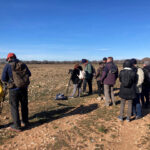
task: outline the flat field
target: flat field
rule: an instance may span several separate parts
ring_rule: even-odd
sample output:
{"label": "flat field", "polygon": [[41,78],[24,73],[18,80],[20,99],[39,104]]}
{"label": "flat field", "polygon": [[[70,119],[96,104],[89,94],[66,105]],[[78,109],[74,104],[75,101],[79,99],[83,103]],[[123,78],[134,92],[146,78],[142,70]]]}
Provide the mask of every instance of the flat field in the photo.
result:
{"label": "flat field", "polygon": [[[143,110],[144,117],[139,120],[134,120],[129,123],[125,121],[122,124],[117,118],[119,114],[120,104],[120,99],[118,96],[119,81],[118,80],[115,86],[115,97],[117,105],[115,106],[105,107],[105,103],[103,99],[102,101],[97,100],[97,92],[96,94],[97,87],[96,82],[97,81],[93,80],[93,84],[94,94],[90,96],[85,96],[80,98],[76,98],[63,101],[58,101],[54,100],[57,93],[65,93],[69,79],[70,75],[68,74],[68,70],[73,68],[73,65],[66,64],[56,65],[40,65],[28,65],[32,73],[31,82],[29,89],[29,120],[31,124],[30,128],[19,133],[15,133],[7,130],[7,128],[11,122],[10,110],[9,108],[8,95],[6,98],[3,109],[2,113],[0,115],[0,149],[11,150],[28,150],[32,149],[41,150],[146,150],[150,150],[150,118],[149,109]],[[2,71],[3,65],[0,65],[0,76]],[[72,86],[71,84],[69,92],[71,95]],[[95,65],[95,69],[99,66]]]}

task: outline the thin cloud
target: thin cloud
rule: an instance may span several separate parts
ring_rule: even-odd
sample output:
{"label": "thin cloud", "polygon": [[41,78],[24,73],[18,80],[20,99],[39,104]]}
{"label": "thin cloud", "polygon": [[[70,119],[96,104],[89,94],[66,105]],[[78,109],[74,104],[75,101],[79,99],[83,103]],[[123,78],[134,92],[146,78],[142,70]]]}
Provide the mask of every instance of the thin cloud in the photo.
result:
{"label": "thin cloud", "polygon": [[99,49],[95,49],[98,51],[109,51],[111,49],[106,48],[103,48]]}

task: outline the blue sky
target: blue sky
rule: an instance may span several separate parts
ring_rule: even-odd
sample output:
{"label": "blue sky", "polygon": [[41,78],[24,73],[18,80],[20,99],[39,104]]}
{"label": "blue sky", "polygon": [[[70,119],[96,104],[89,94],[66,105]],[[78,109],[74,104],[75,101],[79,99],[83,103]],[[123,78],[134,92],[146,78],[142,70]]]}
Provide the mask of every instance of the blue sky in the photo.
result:
{"label": "blue sky", "polygon": [[0,58],[6,57],[8,52],[15,52],[19,59],[28,60],[79,60],[83,58],[86,58],[90,60],[99,60],[106,56],[112,56],[116,59],[137,58],[150,57],[150,0],[0,0]]}

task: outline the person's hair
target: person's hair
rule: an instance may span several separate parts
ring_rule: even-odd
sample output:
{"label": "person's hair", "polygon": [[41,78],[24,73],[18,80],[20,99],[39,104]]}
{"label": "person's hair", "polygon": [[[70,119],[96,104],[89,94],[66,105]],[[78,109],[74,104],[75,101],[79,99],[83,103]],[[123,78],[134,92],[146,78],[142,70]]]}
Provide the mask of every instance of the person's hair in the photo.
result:
{"label": "person's hair", "polygon": [[104,63],[101,61],[100,60],[99,65],[102,65]]}
{"label": "person's hair", "polygon": [[131,61],[132,65],[133,65],[137,64],[137,60],[134,58],[132,58]]}
{"label": "person's hair", "polygon": [[113,57],[108,57],[109,60],[113,61]]}
{"label": "person's hair", "polygon": [[78,68],[79,66],[79,64],[78,63],[74,65],[74,69]]}
{"label": "person's hair", "polygon": [[128,60],[125,60],[123,64],[123,68],[127,68],[125,67],[131,68],[132,67],[132,63],[131,60],[127,59]]}

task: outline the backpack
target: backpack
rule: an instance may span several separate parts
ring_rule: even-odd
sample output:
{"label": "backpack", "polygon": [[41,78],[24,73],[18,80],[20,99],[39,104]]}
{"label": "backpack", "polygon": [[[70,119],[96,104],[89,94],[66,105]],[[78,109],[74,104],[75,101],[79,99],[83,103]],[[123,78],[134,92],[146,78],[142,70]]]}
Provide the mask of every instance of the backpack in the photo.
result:
{"label": "backpack", "polygon": [[124,72],[123,78],[121,84],[122,82],[122,86],[126,88],[130,88],[132,86],[133,82],[132,78],[131,77],[129,72]]}
{"label": "backpack", "polygon": [[111,66],[111,67],[109,72],[113,74],[116,74],[118,71],[118,67],[113,63]]}
{"label": "backpack", "polygon": [[85,71],[80,70],[79,75],[78,76],[80,80],[84,79],[85,77]]}
{"label": "backpack", "polygon": [[66,95],[65,97],[64,94],[59,93],[58,95],[57,93],[55,100],[67,100],[68,99]]}
{"label": "backpack", "polygon": [[92,69],[92,74],[94,75],[96,72],[94,67],[92,66],[94,65],[91,65]]}
{"label": "backpack", "polygon": [[150,86],[150,70],[146,70],[145,77],[145,79],[148,85],[149,84]]}
{"label": "backpack", "polygon": [[30,83],[28,71],[26,66],[23,62],[19,61],[17,62],[10,63],[12,71],[13,79],[13,84],[18,88],[26,88]]}

